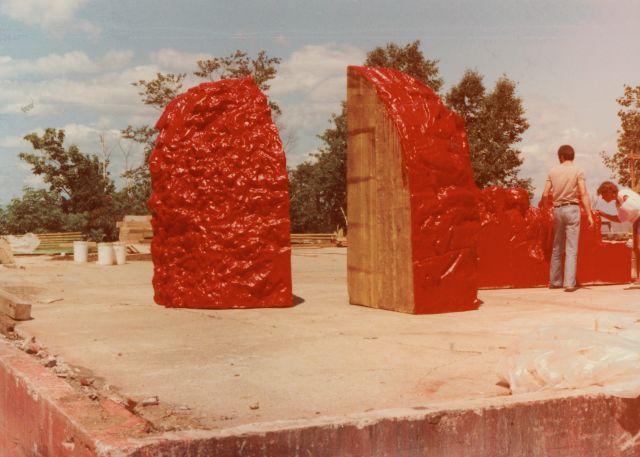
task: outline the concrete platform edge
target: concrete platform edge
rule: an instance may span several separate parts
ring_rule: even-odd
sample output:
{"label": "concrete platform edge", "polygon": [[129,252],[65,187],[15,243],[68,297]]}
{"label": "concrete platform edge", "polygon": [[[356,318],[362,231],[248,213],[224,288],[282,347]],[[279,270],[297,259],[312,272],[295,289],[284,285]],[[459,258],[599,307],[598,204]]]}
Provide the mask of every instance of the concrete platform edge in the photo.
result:
{"label": "concrete platform edge", "polygon": [[0,340],[0,456],[20,457],[24,456],[45,457],[67,456],[72,457],[98,456],[117,457],[129,455],[130,446],[126,442],[127,438],[143,436],[148,425],[121,406],[109,400],[93,401],[79,394],[66,382],[38,363],[36,359],[22,352],[5,340]]}
{"label": "concrete platform edge", "polygon": [[312,420],[284,421],[251,424],[220,430],[194,430],[153,435],[145,432],[146,424],[122,407],[109,401],[93,402],[80,396],[63,380],[5,341],[0,341],[0,456],[91,456],[122,457],[174,456],[275,457],[298,456],[329,457],[409,457],[427,455],[431,457],[476,456],[530,456],[561,457],[584,456],[631,457],[640,456],[640,398],[619,398],[591,392],[559,392],[457,402],[449,404],[375,411],[344,417],[320,417]]}

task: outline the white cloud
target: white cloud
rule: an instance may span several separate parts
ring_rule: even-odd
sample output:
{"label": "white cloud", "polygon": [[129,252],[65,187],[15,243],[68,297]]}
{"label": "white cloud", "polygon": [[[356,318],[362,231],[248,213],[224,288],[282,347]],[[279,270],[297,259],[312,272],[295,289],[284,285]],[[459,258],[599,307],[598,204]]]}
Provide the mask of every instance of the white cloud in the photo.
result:
{"label": "white cloud", "polygon": [[48,32],[63,33],[68,30],[79,30],[87,33],[91,35],[95,35],[99,33],[99,28],[87,21],[75,17],[77,11],[89,0],[0,0],[0,13],[1,13],[15,20],[36,28],[40,28]]}
{"label": "white cloud", "polygon": [[0,147],[5,148],[18,148],[25,147],[30,144],[22,138],[24,137],[16,136],[7,136],[0,139]]}
{"label": "white cloud", "polygon": [[9,56],[0,56],[0,78],[16,78],[23,75],[32,76],[48,77],[66,75],[90,74],[117,70],[130,64],[133,57],[133,52],[128,50],[111,51],[96,60],[92,59],[83,52],[73,51],[62,54],[52,54],[32,60],[22,59],[14,59]]}
{"label": "white cloud", "polygon": [[281,34],[279,35],[274,36],[273,41],[277,44],[284,46],[285,46],[289,45],[289,41],[287,37]]}
{"label": "white cloud", "polygon": [[149,57],[150,63],[154,64],[168,71],[182,72],[191,73],[198,69],[197,64],[197,60],[205,60],[213,58],[210,54],[200,53],[186,53],[171,49],[165,49],[167,48],[151,53]]}
{"label": "white cloud", "polygon": [[[17,103],[6,103],[0,107],[0,114],[17,114],[26,117],[33,117],[54,114],[56,111],[56,107],[51,104],[37,103],[32,99],[25,99],[21,102]],[[0,95],[0,101],[2,98]]]}
{"label": "white cloud", "polygon": [[321,45],[310,45],[292,53],[290,57],[282,63],[269,91],[269,96],[275,99],[283,109],[282,123],[289,129],[297,133],[301,140],[299,149],[307,152],[297,153],[288,151],[291,163],[300,162],[308,158],[308,151],[312,151],[318,145],[317,134],[331,126],[328,122],[332,113],[340,113],[340,102],[346,99],[346,70],[348,65],[359,65],[365,60],[365,52],[354,46],[331,44]]}
{"label": "white cloud", "polygon": [[132,86],[131,82],[141,79],[152,79],[160,69],[154,65],[130,67],[120,71],[104,72],[87,79],[54,78],[35,81],[18,78],[3,81],[0,85],[0,106],[4,112],[18,114],[22,116],[33,116],[63,112],[70,109],[85,109],[91,111],[93,116],[117,116],[125,126],[132,117],[141,116],[152,120],[158,116],[159,112],[141,103],[136,87]]}
{"label": "white cloud", "polygon": [[[348,65],[359,65],[365,60],[365,53],[357,47],[345,45],[328,44],[324,45],[309,45],[304,47],[299,51],[292,53],[291,57],[282,63],[277,76],[273,81],[270,92],[274,96],[303,91],[309,91],[330,82],[334,90],[328,95],[334,98],[344,98],[346,90],[346,69]],[[335,79],[342,82],[342,88],[336,90]]]}
{"label": "white cloud", "polygon": [[41,175],[36,175],[32,173],[28,174],[26,174],[25,177],[22,182],[23,186],[26,186],[34,188],[41,188],[46,187],[43,176]]}
{"label": "white cloud", "polygon": [[558,163],[557,150],[563,144],[571,144],[576,152],[575,163],[584,169],[589,193],[593,195],[600,182],[610,178],[610,172],[604,165],[599,153],[604,150],[610,151],[615,150],[615,131],[607,135],[597,134],[587,128],[580,126],[579,121],[570,109],[560,104],[541,98],[531,98],[527,104],[527,114],[531,127],[526,133],[523,142],[519,145],[524,161],[521,171],[521,177],[532,177],[536,201],[543,189],[549,169]]}

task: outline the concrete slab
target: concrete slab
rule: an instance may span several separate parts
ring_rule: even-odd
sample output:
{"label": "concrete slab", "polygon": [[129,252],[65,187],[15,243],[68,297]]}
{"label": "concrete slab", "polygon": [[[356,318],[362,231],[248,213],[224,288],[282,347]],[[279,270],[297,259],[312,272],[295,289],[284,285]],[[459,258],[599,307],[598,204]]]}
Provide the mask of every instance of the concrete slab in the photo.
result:
{"label": "concrete slab", "polygon": [[[297,305],[289,309],[218,310],[167,309],[152,303],[151,262],[131,262],[121,266],[79,265],[40,257],[18,257],[18,269],[1,269],[0,288],[32,302],[32,320],[17,324],[16,331],[39,345],[35,350],[56,356],[80,371],[61,382],[69,382],[78,391],[122,403],[151,425],[147,444],[156,454],[142,452],[134,455],[201,455],[196,453],[161,454],[162,440],[178,440],[201,452],[204,445],[234,436],[260,436],[261,444],[269,433],[287,429],[289,435],[280,435],[274,442],[305,444],[300,430],[326,430],[322,439],[334,440],[346,425],[367,434],[392,422],[394,427],[410,427],[410,422],[419,429],[434,420],[436,413],[458,411],[449,417],[472,415],[455,426],[488,433],[470,419],[479,412],[507,408],[507,416],[525,403],[543,402],[539,408],[548,412],[539,426],[550,430],[567,418],[558,405],[565,405],[568,411],[587,411],[591,407],[603,411],[597,418],[611,433],[622,422],[610,411],[629,410],[639,424],[639,407],[600,395],[597,387],[588,391],[563,391],[510,397],[508,389],[498,385],[498,367],[508,350],[542,327],[597,329],[603,332],[637,324],[640,292],[628,286],[600,286],[565,294],[561,289],[488,290],[480,292],[483,303],[478,311],[442,315],[411,315],[347,305],[345,248],[294,249],[292,260]],[[583,454],[564,453],[556,455],[610,455],[612,445],[623,455],[640,455],[633,437],[638,432],[634,425],[620,428],[606,443],[592,433],[587,447],[574,446]],[[411,455],[418,448],[407,444],[396,448],[395,454],[352,450],[309,455]],[[141,407],[139,402],[157,395],[160,404]],[[585,437],[587,416],[575,425]],[[91,391],[82,379],[91,379]],[[327,439],[328,427],[336,432]],[[501,453],[467,455],[517,455]],[[255,455],[242,453],[210,455]],[[536,453],[518,455],[555,455]]]}

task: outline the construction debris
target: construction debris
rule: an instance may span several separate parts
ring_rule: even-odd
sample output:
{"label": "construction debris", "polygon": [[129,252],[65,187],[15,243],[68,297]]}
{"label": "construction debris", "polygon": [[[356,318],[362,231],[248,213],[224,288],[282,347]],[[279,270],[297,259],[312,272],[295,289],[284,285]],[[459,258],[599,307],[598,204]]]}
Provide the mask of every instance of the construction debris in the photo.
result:
{"label": "construction debris", "polygon": [[153,236],[153,232],[151,224],[151,215],[145,215],[141,216],[137,215],[125,215],[122,221],[117,222],[117,226],[119,229],[119,241],[128,244],[141,244],[150,243]]}
{"label": "construction debris", "polygon": [[0,264],[16,264],[13,257],[11,245],[4,238],[0,238]]}
{"label": "construction debris", "polygon": [[26,303],[26,301],[7,292],[0,289],[0,314],[3,314],[15,320],[27,320],[31,319],[31,304]]}
{"label": "construction debris", "polygon": [[11,251],[16,254],[29,254],[34,252],[38,248],[40,244],[40,240],[36,234],[30,233],[25,234],[17,236],[18,235],[6,235],[2,237],[7,242],[10,247]]}

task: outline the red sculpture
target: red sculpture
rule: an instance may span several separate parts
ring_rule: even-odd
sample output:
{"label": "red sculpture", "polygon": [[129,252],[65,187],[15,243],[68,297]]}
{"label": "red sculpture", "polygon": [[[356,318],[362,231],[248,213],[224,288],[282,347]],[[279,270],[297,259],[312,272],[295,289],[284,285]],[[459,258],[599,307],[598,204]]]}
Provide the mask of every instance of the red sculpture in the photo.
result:
{"label": "red sculpture", "polygon": [[[539,287],[548,285],[550,253],[553,236],[551,212],[531,207],[526,190],[491,187],[481,191],[475,186],[470,165],[468,145],[462,119],[444,106],[432,90],[412,77],[388,68],[348,67],[348,189],[349,233],[348,274],[350,303],[414,313],[433,313],[475,309],[477,288]],[[597,226],[589,230],[584,220],[580,236],[577,275],[579,284],[622,283],[630,281],[630,250],[620,243],[602,242],[597,218]]]}
{"label": "red sculpture", "polygon": [[153,215],[152,222],[154,233],[151,252],[154,265],[153,283],[156,303],[169,307],[215,308],[287,307],[292,305],[288,179],[284,151],[266,99],[251,78],[202,84],[175,98],[166,108],[156,125],[160,131],[150,161],[153,193],[149,203]]}
{"label": "red sculpture", "polygon": [[[477,235],[479,230],[478,191],[474,183],[466,135],[462,118],[447,108],[430,88],[406,74],[386,68],[349,67],[348,118],[350,139],[349,146],[349,290],[351,303],[415,313],[434,313],[477,309]],[[408,255],[411,294],[394,288],[403,290],[402,277],[380,287],[380,283],[388,279],[385,269],[397,260],[401,269],[403,260],[393,257]],[[386,176],[393,167],[399,167],[400,178],[385,182]],[[372,237],[383,240],[384,246],[366,245],[367,239]],[[358,195],[367,194],[378,202],[366,209],[367,201]],[[381,164],[368,166],[368,160]],[[366,259],[371,256],[379,260],[372,262]],[[401,150],[396,154],[395,149],[398,142]]]}
{"label": "red sculpture", "polygon": [[[509,189],[498,187],[490,187],[482,190],[481,207],[481,228],[478,247],[479,263],[479,286],[485,288],[537,287],[549,285],[549,262],[553,238],[553,224],[551,211],[529,206],[528,192],[519,188]],[[610,243],[602,240],[600,229],[600,217],[594,217],[596,224],[592,229],[588,228],[586,215],[583,214],[578,248],[577,283],[581,285],[594,284],[609,284],[630,282],[631,273],[631,251],[622,243]]]}

